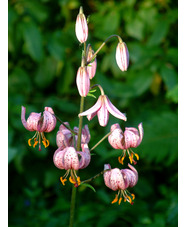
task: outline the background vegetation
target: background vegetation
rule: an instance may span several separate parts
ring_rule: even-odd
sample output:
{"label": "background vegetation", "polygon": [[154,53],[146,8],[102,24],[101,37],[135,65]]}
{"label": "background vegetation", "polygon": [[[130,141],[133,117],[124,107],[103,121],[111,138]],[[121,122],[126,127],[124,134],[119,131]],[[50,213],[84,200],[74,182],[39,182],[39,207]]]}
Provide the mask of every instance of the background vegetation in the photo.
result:
{"label": "background vegetation", "polygon": [[[101,83],[112,102],[123,112],[127,113],[128,121],[121,127],[130,126],[137,127],[138,123],[143,122],[144,130],[144,138],[141,145],[133,150],[139,154],[140,158],[136,167],[139,173],[139,180],[137,185],[129,191],[136,195],[134,206],[123,202],[120,206],[110,203],[116,194],[105,186],[102,177],[96,179],[92,183],[96,190],[96,194],[90,188],[78,187],[76,210],[76,226],[97,227],[115,226],[152,227],[169,227],[177,226],[177,167],[177,117],[178,89],[177,66],[178,62],[177,41],[177,15],[177,1],[165,0],[130,0],[112,1],[48,0],[9,0],[9,160],[9,227],[16,227],[43,227],[68,226],[71,191],[71,184],[67,183],[65,187],[60,184],[59,177],[65,173],[54,166],[52,159],[56,146],[55,138],[59,123],[53,132],[46,135],[50,142],[50,146],[40,152],[28,146],[27,141],[33,134],[24,128],[20,119],[21,105],[27,106],[27,115],[32,111],[41,112],[45,106],[51,106],[59,117],[64,121],[69,121],[72,127],[78,124],[79,98],[75,82],[76,73],[80,63],[82,46],[78,42],[75,35],[75,21],[81,4],[84,9],[85,15],[89,16],[89,34],[88,41],[95,51],[110,34],[119,34],[127,44],[130,55],[130,66],[127,72],[121,72],[116,64],[115,55],[117,40],[112,40],[102,50],[97,58],[98,65],[96,75],[92,83]],[[116,159],[122,152],[113,150],[107,140],[95,149],[90,166],[79,172],[82,179],[86,179],[102,171],[104,163],[109,163],[114,167],[123,168]],[[110,115],[109,124],[104,128],[100,127],[96,118],[91,121],[89,125],[91,135],[90,148],[103,136],[109,132],[111,124],[121,122]],[[91,97],[87,97],[85,105],[85,109],[89,108],[96,100]],[[123,167],[127,167],[127,159]],[[83,123],[88,123],[86,118]]]}

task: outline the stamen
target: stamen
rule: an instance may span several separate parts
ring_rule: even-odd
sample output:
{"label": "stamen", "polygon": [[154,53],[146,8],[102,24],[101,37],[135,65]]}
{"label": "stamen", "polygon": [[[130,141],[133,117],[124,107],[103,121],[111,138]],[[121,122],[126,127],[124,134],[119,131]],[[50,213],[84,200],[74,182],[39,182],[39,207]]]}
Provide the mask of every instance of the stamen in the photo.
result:
{"label": "stamen", "polygon": [[72,178],[70,175],[69,180],[72,184],[76,184],[76,181],[73,179]]}
{"label": "stamen", "polygon": [[31,137],[28,141],[28,145],[31,146],[32,146],[31,143],[31,139],[32,141]]}
{"label": "stamen", "polygon": [[119,206],[122,200],[122,197],[121,196],[118,202]]}
{"label": "stamen", "polygon": [[66,177],[64,180],[63,177],[60,177],[60,181],[61,181],[63,185],[65,185],[65,181],[67,181]]}
{"label": "stamen", "polygon": [[112,204],[117,202],[118,200],[118,195],[116,193],[115,199],[111,202]]}

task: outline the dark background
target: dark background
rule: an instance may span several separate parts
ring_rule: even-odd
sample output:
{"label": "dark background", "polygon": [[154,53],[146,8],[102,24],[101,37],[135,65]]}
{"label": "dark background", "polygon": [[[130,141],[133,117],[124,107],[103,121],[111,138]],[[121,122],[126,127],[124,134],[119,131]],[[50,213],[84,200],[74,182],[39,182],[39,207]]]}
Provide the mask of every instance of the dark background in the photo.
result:
{"label": "dark background", "polygon": [[[136,166],[139,173],[139,180],[137,186],[128,190],[136,195],[134,205],[122,202],[121,205],[111,203],[115,196],[115,192],[106,187],[101,176],[91,183],[97,193],[87,187],[82,186],[78,188],[75,216],[75,226],[97,227],[114,226],[131,226],[138,227],[147,226],[152,227],[177,226],[178,199],[177,194],[178,167],[177,142],[177,127],[178,79],[177,75],[178,55],[177,47],[178,43],[178,20],[177,1],[165,0],[130,0],[118,1],[40,0],[9,0],[9,130],[9,227],[16,227],[49,227],[68,226],[71,191],[71,185],[68,181],[63,187],[58,178],[64,175],[65,171],[57,169],[53,163],[53,153],[57,149],[55,139],[56,133],[60,124],[58,123],[54,131],[45,135],[50,141],[50,146],[42,151],[28,146],[27,140],[32,137],[34,132],[27,131],[22,125],[20,116],[22,104],[27,108],[27,118],[30,112],[42,112],[45,106],[51,106],[59,117],[64,121],[70,122],[71,127],[77,126],[80,100],[75,81],[77,70],[80,65],[82,48],[75,36],[75,21],[81,5],[87,18],[90,14],[88,43],[96,50],[107,37],[113,34],[119,34],[128,46],[130,57],[130,64],[127,72],[121,72],[116,64],[115,55],[117,39],[112,39],[101,51],[97,57],[97,72],[91,84],[100,83],[113,104],[122,112],[126,112],[128,120],[125,124],[110,115],[109,123],[105,128],[100,127],[96,116],[90,123],[84,117],[84,123],[88,123],[91,134],[90,148],[109,131],[112,124],[119,122],[122,128],[126,127],[137,127],[138,123],[143,122],[144,132],[144,139],[139,147],[132,150],[141,156]],[[89,178],[102,171],[105,163],[110,163],[112,167],[127,168],[128,158],[125,159],[124,166],[118,163],[117,157],[122,153],[113,149],[106,140],[93,151],[91,164],[79,173],[82,180]],[[88,96],[85,101],[85,109],[89,108],[97,100]],[[97,90],[96,94],[97,98],[100,94]]]}

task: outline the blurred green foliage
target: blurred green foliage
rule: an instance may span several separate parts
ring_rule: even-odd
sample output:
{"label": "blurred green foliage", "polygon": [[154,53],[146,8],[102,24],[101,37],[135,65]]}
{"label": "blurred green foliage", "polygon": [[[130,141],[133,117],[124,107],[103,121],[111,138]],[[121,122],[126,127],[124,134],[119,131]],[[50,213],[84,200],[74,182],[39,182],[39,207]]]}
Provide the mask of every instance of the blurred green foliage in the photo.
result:
{"label": "blurred green foliage", "polygon": [[[115,62],[116,39],[109,42],[101,51],[97,58],[98,65],[97,72],[91,84],[100,83],[115,106],[123,112],[127,113],[128,121],[120,126],[126,126],[137,127],[138,123],[143,122],[144,130],[144,138],[141,145],[133,150],[139,154],[140,158],[136,167],[139,173],[139,180],[137,185],[129,191],[136,195],[134,206],[123,202],[120,206],[110,203],[116,194],[105,186],[102,177],[98,178],[92,182],[92,186],[96,189],[96,193],[88,187],[79,187],[77,196],[76,213],[76,226],[97,227],[116,226],[152,227],[177,226],[177,119],[178,85],[177,69],[178,63],[177,37],[178,21],[177,1],[169,0],[128,0],[112,1],[48,0],[9,0],[9,29],[9,163],[9,227],[24,227],[55,227],[68,225],[71,191],[70,182],[63,187],[58,178],[65,173],[54,166],[52,159],[53,154],[56,149],[55,137],[59,124],[54,131],[46,136],[50,141],[50,146],[40,152],[28,146],[27,140],[34,135],[24,128],[20,119],[21,105],[27,106],[27,115],[32,111],[41,112],[45,106],[51,106],[59,117],[64,121],[69,121],[72,127],[78,124],[79,98],[75,82],[76,73],[80,64],[82,47],[78,42],[75,35],[75,21],[81,4],[84,9],[85,15],[89,16],[89,35],[88,40],[95,51],[109,35],[119,34],[128,46],[130,57],[130,65],[127,72],[121,72]],[[90,166],[79,172],[81,179],[87,179],[102,171],[104,163],[110,163],[112,167],[122,167],[116,159],[122,152],[113,150],[106,140],[95,149]],[[104,129],[99,126],[96,118],[89,122],[85,118],[83,123],[89,123],[91,137],[90,148],[104,135],[109,132],[111,124],[121,122],[110,115],[109,123]],[[95,103],[95,98],[87,97],[85,103],[85,110]],[[127,158],[123,167],[127,167]]]}

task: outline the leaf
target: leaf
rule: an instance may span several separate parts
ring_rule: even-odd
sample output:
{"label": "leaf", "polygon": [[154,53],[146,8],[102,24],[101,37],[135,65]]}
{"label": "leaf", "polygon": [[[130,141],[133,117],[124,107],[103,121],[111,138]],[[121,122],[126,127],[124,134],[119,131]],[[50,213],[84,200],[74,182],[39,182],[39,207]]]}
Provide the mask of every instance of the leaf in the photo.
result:
{"label": "leaf", "polygon": [[177,73],[176,72],[171,66],[167,65],[163,65],[161,68],[161,69],[160,73],[163,80],[165,84],[168,91],[174,88],[178,81],[177,77]]}
{"label": "leaf", "polygon": [[8,154],[8,163],[9,163],[14,159],[16,155],[18,150],[16,149],[18,148],[9,147]]}
{"label": "leaf", "polygon": [[156,26],[154,30],[154,31],[149,39],[148,44],[149,46],[156,45],[160,44],[162,41],[166,36],[168,32],[169,28],[169,23],[168,21],[164,19],[164,20],[159,21],[159,22]]}
{"label": "leaf", "polygon": [[83,183],[79,186],[84,187],[88,187],[94,191],[95,192],[96,192],[95,188],[91,185],[87,183]]}
{"label": "leaf", "polygon": [[22,25],[22,30],[25,43],[26,47],[26,49],[28,53],[35,61],[40,62],[43,58],[43,52],[42,37],[41,33],[36,24],[32,21],[25,21]]}

